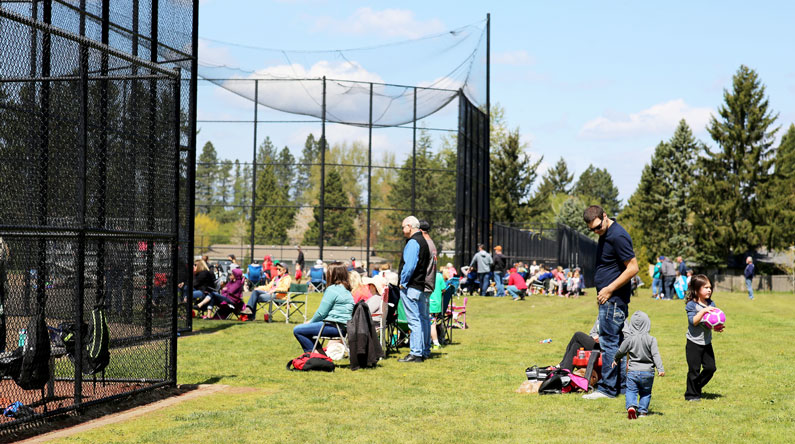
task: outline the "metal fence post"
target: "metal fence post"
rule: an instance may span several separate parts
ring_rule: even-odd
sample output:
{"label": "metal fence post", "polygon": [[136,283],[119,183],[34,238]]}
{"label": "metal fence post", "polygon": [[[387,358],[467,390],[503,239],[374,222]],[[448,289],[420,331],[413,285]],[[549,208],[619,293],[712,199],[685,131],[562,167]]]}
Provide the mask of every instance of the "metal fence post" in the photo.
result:
{"label": "metal fence post", "polygon": [[[367,274],[369,277],[370,260],[371,212],[371,196],[372,154],[372,140],[373,118],[373,83],[370,83],[369,98],[369,113],[368,136],[368,162],[367,185],[367,191],[368,195],[367,200],[367,213],[366,217],[367,221],[366,240],[366,247],[367,249],[365,254],[366,260],[366,268]],[[413,201],[413,192],[412,194],[412,203]]]}
{"label": "metal fence post", "polygon": [[320,192],[320,209],[319,232],[318,240],[319,254],[319,259],[323,260],[324,252],[324,229],[325,207],[325,164],[326,142],[326,133],[325,129],[326,125],[326,77],[323,75],[322,84],[322,107],[321,112],[322,116],[321,139],[321,169]]}
{"label": "metal fence post", "polygon": [[256,212],[255,208],[256,202],[256,190],[257,168],[257,146],[258,94],[258,87],[259,81],[255,79],[254,108],[253,139],[253,152],[252,175],[251,213],[250,214],[250,248],[251,260],[254,261],[255,233],[255,226]]}

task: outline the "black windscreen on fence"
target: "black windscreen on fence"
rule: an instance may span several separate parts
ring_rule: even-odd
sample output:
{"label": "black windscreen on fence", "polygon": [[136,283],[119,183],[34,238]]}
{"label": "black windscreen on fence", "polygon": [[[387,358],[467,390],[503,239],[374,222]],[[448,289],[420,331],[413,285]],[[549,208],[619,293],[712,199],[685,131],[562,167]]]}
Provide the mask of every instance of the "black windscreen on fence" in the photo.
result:
{"label": "black windscreen on fence", "polygon": [[587,287],[593,286],[594,270],[596,259],[597,242],[584,234],[560,224],[550,227],[539,226],[527,227],[517,227],[498,223],[493,223],[493,244],[503,246],[503,252],[510,264],[522,261],[529,265],[533,260],[540,264],[544,264],[548,267],[562,266],[566,268],[580,267]]}
{"label": "black windscreen on fence", "polygon": [[477,251],[477,243],[484,243],[488,249],[490,234],[489,230],[490,212],[489,198],[490,194],[489,179],[490,152],[489,147],[489,117],[469,100],[462,91],[459,95],[459,113],[457,175],[455,219],[455,266],[459,268],[470,260]]}
{"label": "black windscreen on fence", "polygon": [[[42,2],[28,11],[0,4],[0,190],[0,350],[0,398],[5,403],[22,403],[17,416],[0,416],[0,434],[14,430],[20,425],[85,405],[176,382],[177,285],[185,276],[175,276],[179,263],[187,263],[186,233],[185,194],[189,157],[184,148],[182,74],[108,45],[109,11],[94,4],[83,14],[73,12],[78,2]],[[91,8],[106,18],[101,26],[90,19]],[[157,24],[150,14],[146,21]]]}

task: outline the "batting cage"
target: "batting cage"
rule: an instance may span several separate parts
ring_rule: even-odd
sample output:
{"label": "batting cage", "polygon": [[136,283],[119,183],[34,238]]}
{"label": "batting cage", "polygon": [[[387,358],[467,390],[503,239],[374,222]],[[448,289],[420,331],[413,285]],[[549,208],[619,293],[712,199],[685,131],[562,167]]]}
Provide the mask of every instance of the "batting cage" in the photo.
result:
{"label": "batting cage", "polygon": [[0,418],[0,433],[6,436],[41,419],[176,382],[176,341],[178,324],[186,325],[187,311],[178,309],[180,287],[188,275],[189,249],[191,186],[190,167],[190,70],[180,70],[180,65],[191,66],[191,38],[197,4],[189,1],[151,2],[135,1],[99,2],[46,0],[30,2],[0,2],[0,190],[0,343],[0,406],[6,412]]}

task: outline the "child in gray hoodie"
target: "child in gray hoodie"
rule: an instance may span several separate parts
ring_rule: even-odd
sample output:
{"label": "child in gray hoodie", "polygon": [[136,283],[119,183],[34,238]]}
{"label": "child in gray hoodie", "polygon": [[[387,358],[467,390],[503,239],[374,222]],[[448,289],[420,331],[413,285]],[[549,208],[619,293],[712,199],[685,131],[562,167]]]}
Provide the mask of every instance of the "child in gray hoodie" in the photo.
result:
{"label": "child in gray hoodie", "polygon": [[636,311],[631,317],[629,324],[625,330],[625,337],[616,355],[612,366],[616,366],[624,356],[628,356],[627,382],[625,397],[628,419],[635,419],[639,416],[646,416],[648,412],[654,378],[654,370],[655,366],[661,378],[665,374],[662,361],[655,338],[649,334],[651,325],[648,315],[641,311]]}

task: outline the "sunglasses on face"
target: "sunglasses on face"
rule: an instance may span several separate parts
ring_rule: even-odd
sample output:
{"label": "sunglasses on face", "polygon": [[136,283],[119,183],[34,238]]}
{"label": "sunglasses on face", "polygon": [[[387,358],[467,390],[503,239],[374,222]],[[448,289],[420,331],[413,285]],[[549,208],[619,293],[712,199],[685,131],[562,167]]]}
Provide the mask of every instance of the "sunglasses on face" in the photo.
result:
{"label": "sunglasses on face", "polygon": [[589,225],[588,229],[592,232],[596,232],[596,231],[601,229],[604,223],[604,219],[602,219],[599,224],[595,227],[590,227]]}

